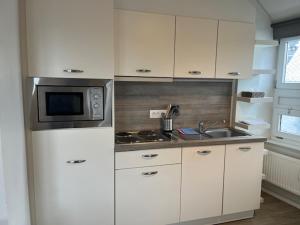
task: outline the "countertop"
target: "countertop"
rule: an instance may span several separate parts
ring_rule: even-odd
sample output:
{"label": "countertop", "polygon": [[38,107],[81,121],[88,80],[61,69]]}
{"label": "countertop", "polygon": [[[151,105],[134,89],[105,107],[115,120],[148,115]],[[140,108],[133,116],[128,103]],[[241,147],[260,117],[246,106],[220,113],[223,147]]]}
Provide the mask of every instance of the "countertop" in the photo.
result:
{"label": "countertop", "polygon": [[125,144],[115,144],[115,152],[137,151],[138,150],[156,149],[165,148],[187,147],[188,147],[215,145],[237,144],[244,143],[263,142],[267,141],[267,138],[260,136],[239,136],[237,137],[215,138],[206,139],[202,140],[184,140],[180,138],[176,139],[178,140],[173,140],[165,142],[151,142],[147,143]]}

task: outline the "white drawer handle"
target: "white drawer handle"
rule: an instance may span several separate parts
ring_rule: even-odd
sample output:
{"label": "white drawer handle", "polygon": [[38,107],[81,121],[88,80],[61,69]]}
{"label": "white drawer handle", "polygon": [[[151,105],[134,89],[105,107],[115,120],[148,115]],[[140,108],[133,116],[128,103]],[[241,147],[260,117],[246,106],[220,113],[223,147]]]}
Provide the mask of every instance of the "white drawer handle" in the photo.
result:
{"label": "white drawer handle", "polygon": [[136,72],[141,73],[149,73],[152,71],[148,69],[137,69]]}
{"label": "white drawer handle", "polygon": [[70,160],[66,162],[69,164],[80,164],[86,162],[86,160]]}
{"label": "white drawer handle", "polygon": [[251,147],[239,147],[239,150],[246,152],[251,150]]}
{"label": "white drawer handle", "polygon": [[208,155],[212,152],[208,150],[204,150],[206,151],[197,151],[197,154],[205,156],[206,155]]}
{"label": "white drawer handle", "polygon": [[201,71],[189,71],[188,73],[192,75],[201,75],[202,74]]}
{"label": "white drawer handle", "polygon": [[238,76],[242,74],[238,72],[229,72],[228,75],[234,76]]}
{"label": "white drawer handle", "polygon": [[152,159],[157,157],[159,155],[157,154],[143,154],[142,157],[144,159]]}
{"label": "white drawer handle", "polygon": [[75,69],[64,69],[63,72],[70,73],[83,73],[84,71],[83,70]]}
{"label": "white drawer handle", "polygon": [[159,173],[157,172],[159,171],[153,171],[149,172],[143,172],[142,175],[148,177],[153,176]]}

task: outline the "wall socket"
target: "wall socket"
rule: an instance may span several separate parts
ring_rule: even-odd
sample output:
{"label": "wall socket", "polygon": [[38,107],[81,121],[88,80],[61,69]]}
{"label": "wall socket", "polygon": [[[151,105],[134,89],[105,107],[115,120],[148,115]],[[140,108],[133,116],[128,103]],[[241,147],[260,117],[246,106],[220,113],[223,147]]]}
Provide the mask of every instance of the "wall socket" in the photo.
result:
{"label": "wall socket", "polygon": [[150,110],[150,118],[161,118],[161,114],[164,113],[166,113],[167,110]]}

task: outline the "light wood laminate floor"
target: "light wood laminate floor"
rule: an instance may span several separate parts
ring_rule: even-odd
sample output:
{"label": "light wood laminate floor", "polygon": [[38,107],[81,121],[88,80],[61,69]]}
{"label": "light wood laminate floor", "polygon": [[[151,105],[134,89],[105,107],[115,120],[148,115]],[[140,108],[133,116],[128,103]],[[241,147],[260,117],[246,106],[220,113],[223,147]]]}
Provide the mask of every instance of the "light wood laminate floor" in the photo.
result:
{"label": "light wood laminate floor", "polygon": [[267,194],[263,193],[264,200],[265,200],[263,204],[261,205],[261,209],[256,211],[255,217],[251,219],[248,219],[240,221],[225,223],[222,225],[300,225],[300,210],[281,201]]}

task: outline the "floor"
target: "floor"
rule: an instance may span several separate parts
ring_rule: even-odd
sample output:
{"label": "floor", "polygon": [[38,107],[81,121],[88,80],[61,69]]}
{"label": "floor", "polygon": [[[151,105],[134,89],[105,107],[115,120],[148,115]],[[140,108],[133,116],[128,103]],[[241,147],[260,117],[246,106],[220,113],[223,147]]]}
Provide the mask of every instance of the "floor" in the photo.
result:
{"label": "floor", "polygon": [[222,225],[300,225],[300,210],[281,201],[267,194],[263,193],[264,201],[265,202],[261,205],[261,209],[256,211],[255,217],[252,219],[248,219],[240,221],[235,222],[225,223]]}

